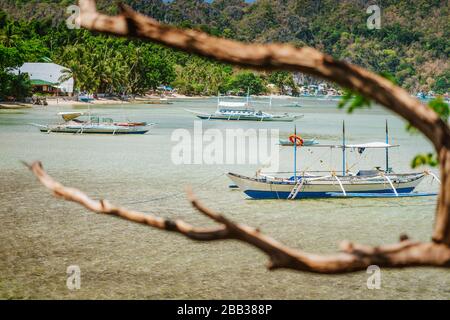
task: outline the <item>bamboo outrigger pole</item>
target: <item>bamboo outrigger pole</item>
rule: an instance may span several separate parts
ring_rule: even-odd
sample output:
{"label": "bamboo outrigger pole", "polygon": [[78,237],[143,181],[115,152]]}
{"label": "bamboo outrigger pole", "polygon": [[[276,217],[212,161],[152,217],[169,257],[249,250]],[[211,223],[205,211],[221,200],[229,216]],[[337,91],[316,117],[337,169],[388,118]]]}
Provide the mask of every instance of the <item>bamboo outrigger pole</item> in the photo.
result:
{"label": "bamboo outrigger pole", "polygon": [[249,107],[250,97],[250,89],[248,86],[247,93],[247,100],[246,98],[247,102],[247,109]]}
{"label": "bamboo outrigger pole", "polygon": [[343,152],[342,175],[345,176],[346,174],[346,145],[345,128],[345,120],[343,120],[343,144],[342,149],[343,147]]}
{"label": "bamboo outrigger pole", "polygon": [[[389,147],[387,146],[385,150],[385,155],[386,165],[385,172],[388,173],[389,171]],[[385,131],[386,129],[386,144],[389,145],[389,134],[388,125],[388,121],[386,118],[386,126]]]}
{"label": "bamboo outrigger pole", "polygon": [[294,138],[295,136],[294,143],[294,181],[297,182],[297,169],[296,171],[297,163],[297,144],[296,135],[297,137],[296,128],[296,124],[294,127]]}

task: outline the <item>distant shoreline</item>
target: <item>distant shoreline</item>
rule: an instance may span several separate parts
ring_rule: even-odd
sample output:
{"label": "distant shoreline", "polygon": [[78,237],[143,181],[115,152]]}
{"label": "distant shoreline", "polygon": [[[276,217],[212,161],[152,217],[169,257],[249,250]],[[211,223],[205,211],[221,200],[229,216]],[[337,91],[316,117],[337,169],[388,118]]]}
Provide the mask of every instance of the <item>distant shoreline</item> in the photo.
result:
{"label": "distant shoreline", "polygon": [[[98,98],[88,102],[84,102],[65,99],[64,97],[47,97],[46,100],[48,104],[47,107],[62,106],[77,106],[100,105],[112,105],[148,103],[158,105],[160,100],[163,106],[164,102],[179,99],[207,99],[216,98],[216,96],[206,96],[200,95],[190,96],[178,94],[172,94],[171,96],[163,97],[155,95],[140,96],[130,101],[121,100],[117,98]],[[30,103],[16,102],[0,102],[0,109],[20,109],[31,108],[35,106],[43,107],[41,105],[34,105]],[[301,98],[284,95],[273,95],[272,99],[290,99]],[[257,98],[270,98],[270,96],[264,95],[258,95]],[[245,97],[237,96],[226,96],[229,98],[240,98],[245,99]]]}
{"label": "distant shoreline", "polygon": [[[179,94],[171,94],[170,96],[148,95],[142,96],[138,96],[132,100],[122,100],[114,97],[106,98],[103,97],[95,99],[89,102],[85,102],[66,99],[63,97],[47,97],[46,100],[48,104],[47,106],[38,105],[34,105],[30,103],[20,102],[0,102],[0,110],[9,110],[24,109],[36,107],[74,106],[107,105],[123,105],[150,104],[159,105],[172,104],[171,102],[178,99],[192,100],[199,99],[210,99],[217,98],[217,96],[210,96],[198,95],[190,96]],[[251,97],[267,99],[271,98],[276,100],[281,99],[287,100],[300,99],[317,99],[322,100],[326,99],[333,100],[341,99],[341,96],[332,96],[327,98],[326,96],[301,96],[297,97],[285,95],[255,95]],[[245,96],[222,96],[221,99],[245,99]],[[450,102],[444,97],[446,103]]]}

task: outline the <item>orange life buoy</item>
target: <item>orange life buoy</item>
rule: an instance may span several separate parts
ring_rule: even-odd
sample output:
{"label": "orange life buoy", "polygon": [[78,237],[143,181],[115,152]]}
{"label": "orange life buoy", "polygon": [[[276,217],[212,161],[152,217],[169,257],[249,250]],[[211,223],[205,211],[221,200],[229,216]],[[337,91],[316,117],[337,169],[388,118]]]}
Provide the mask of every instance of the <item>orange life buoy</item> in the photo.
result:
{"label": "orange life buoy", "polygon": [[301,137],[301,136],[293,134],[289,137],[290,142],[297,145],[298,146],[303,146],[304,141]]}

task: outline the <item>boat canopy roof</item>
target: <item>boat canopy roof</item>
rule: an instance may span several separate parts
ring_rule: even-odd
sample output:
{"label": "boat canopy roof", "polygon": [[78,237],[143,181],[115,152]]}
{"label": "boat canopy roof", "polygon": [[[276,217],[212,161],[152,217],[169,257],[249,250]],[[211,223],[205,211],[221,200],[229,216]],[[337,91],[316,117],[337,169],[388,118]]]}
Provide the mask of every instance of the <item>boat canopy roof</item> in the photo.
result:
{"label": "boat canopy roof", "polygon": [[60,115],[65,121],[69,121],[79,117],[85,114],[82,112],[59,112],[58,115]]}
{"label": "boat canopy roof", "polygon": [[248,106],[246,102],[228,102],[220,101],[218,105],[219,105],[219,107],[236,108],[246,108]]}
{"label": "boat canopy roof", "polygon": [[362,144],[346,145],[346,147],[351,148],[388,148],[397,147],[400,145],[393,145],[382,142],[372,142],[368,143]]}
{"label": "boat canopy roof", "polygon": [[338,148],[359,148],[357,149],[375,148],[373,149],[380,148],[384,149],[388,148],[399,147],[399,145],[395,145],[387,144],[383,142],[368,142],[370,143],[356,144],[351,144],[341,145],[343,144],[338,145],[328,144],[321,144],[310,146],[313,147],[319,147]]}
{"label": "boat canopy roof", "polygon": [[254,109],[248,108],[221,108],[220,107],[219,112],[226,113],[254,113],[255,111]]}

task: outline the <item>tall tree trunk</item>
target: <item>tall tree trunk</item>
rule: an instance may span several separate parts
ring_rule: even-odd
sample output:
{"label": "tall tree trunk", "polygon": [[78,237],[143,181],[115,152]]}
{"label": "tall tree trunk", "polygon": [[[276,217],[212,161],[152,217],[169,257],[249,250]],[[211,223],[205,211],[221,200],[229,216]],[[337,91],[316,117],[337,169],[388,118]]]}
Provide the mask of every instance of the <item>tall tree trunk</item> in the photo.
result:
{"label": "tall tree trunk", "polygon": [[435,227],[433,235],[433,241],[440,243],[444,243],[450,246],[450,177],[450,151],[447,147],[443,147],[438,154],[439,158],[441,174],[441,184],[437,210],[436,217]]}

